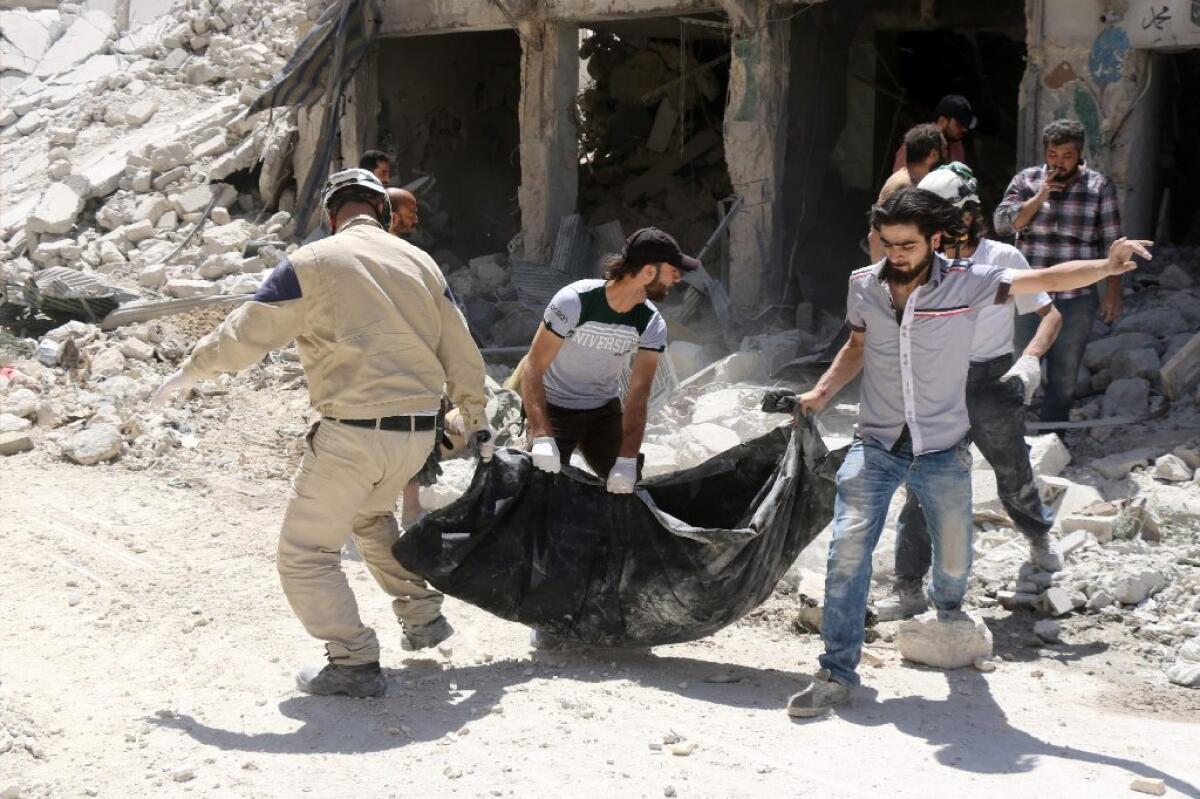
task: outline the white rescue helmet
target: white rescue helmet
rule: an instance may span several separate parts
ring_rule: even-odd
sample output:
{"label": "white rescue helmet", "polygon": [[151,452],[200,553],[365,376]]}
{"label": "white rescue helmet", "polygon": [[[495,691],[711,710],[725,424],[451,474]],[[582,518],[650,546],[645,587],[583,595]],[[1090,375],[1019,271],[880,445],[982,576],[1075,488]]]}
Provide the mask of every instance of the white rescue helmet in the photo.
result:
{"label": "white rescue helmet", "polygon": [[[323,207],[328,213],[330,201],[337,192],[352,187],[362,187],[378,194],[384,202],[385,216],[389,221],[392,212],[390,200],[386,189],[378,178],[370,171],[359,168],[351,168],[337,172],[330,176],[322,192],[321,201]],[[386,229],[389,223],[384,220],[380,220]]]}
{"label": "white rescue helmet", "polygon": [[961,210],[965,204],[972,202],[979,205],[978,183],[971,169],[965,164],[955,161],[941,166],[931,172],[919,182],[917,188],[930,191],[948,201]]}

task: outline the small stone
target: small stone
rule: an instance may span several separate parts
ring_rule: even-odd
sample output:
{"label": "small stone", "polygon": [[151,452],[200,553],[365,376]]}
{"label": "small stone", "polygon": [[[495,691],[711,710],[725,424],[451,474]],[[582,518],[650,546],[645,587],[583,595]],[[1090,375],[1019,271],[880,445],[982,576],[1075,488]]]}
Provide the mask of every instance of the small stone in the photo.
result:
{"label": "small stone", "polygon": [[1104,417],[1135,417],[1143,415],[1147,409],[1150,388],[1149,384],[1145,379],[1137,377],[1115,380],[1107,387],[1102,402],[1102,413]]}
{"label": "small stone", "polygon": [[123,343],[120,351],[123,356],[127,358],[143,362],[153,360],[155,351],[153,344],[132,337]]}
{"label": "small stone", "polygon": [[62,445],[64,454],[71,460],[82,465],[92,465],[115,458],[121,453],[123,441],[120,431],[114,424],[97,424],[77,433],[64,441]]}
{"label": "small stone", "polygon": [[1115,600],[1109,593],[1102,589],[1094,591],[1089,599],[1087,607],[1095,612],[1111,606]]}
{"label": "small stone", "polygon": [[1051,587],[1042,594],[1040,599],[1043,610],[1050,615],[1059,616],[1069,613],[1074,609],[1074,604],[1069,593],[1065,589],[1058,587]]}
{"label": "small stone", "polygon": [[1193,471],[1181,458],[1173,454],[1167,454],[1156,459],[1153,471],[1153,478],[1169,482],[1185,482],[1192,479]]}
{"label": "small stone", "polygon": [[668,785],[664,787],[663,792],[664,797],[676,797],[677,793],[676,789],[672,785]]}
{"label": "small stone", "polygon": [[173,781],[180,783],[187,782],[195,779],[196,775],[194,767],[184,767],[173,772],[172,777]]}
{"label": "small stone", "polygon": [[686,741],[688,742],[681,742],[671,745],[670,750],[672,755],[682,757],[690,756],[696,750],[697,746],[694,742]]}
{"label": "small stone", "polygon": [[1151,778],[1139,778],[1132,779],[1129,790],[1159,796],[1166,794],[1166,787],[1163,779]]}
{"label": "small stone", "polygon": [[896,634],[896,643],[902,657],[911,661],[943,669],[955,669],[972,665],[977,657],[991,657],[993,649],[992,635],[986,624],[964,612],[951,612],[934,610],[905,621],[899,627]]}
{"label": "small stone", "polygon": [[985,673],[990,673],[996,671],[996,666],[995,662],[985,657],[978,657],[974,659],[973,664],[974,668],[979,671]]}
{"label": "small stone", "polygon": [[28,429],[32,426],[32,422],[28,419],[11,414],[5,413],[0,413],[0,433],[5,433],[20,432]]}
{"label": "small stone", "polygon": [[1048,643],[1054,643],[1059,641],[1061,627],[1057,621],[1047,619],[1036,622],[1033,629],[1034,634],[1042,641]]}
{"label": "small stone", "polygon": [[73,607],[78,605],[82,599],[82,594],[78,591],[71,591],[66,594],[66,599],[69,606]]}
{"label": "small stone", "polygon": [[125,122],[128,127],[133,128],[139,127],[145,124],[158,110],[158,104],[151,100],[144,100],[135,103],[128,107],[125,113]]}
{"label": "small stone", "polygon": [[23,452],[33,450],[33,444],[32,439],[28,434],[17,432],[8,432],[4,433],[0,433],[0,456],[8,456]]}
{"label": "small stone", "polygon": [[39,402],[38,395],[28,388],[20,388],[10,393],[0,407],[0,412],[11,414],[23,418],[27,418],[35,415]]}
{"label": "small stone", "polygon": [[1194,281],[1188,273],[1177,264],[1171,264],[1166,267],[1159,276],[1159,284],[1164,287],[1175,289],[1182,289],[1191,287]]}
{"label": "small stone", "polygon": [[22,793],[18,784],[9,784],[0,794],[0,799],[21,799]]}

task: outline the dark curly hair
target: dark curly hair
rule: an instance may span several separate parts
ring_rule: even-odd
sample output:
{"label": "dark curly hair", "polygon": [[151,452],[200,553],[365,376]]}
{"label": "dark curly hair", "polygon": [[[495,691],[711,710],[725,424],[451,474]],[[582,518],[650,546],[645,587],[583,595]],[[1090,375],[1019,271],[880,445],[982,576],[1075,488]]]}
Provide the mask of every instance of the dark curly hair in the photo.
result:
{"label": "dark curly hair", "polygon": [[869,225],[878,232],[883,225],[913,224],[927,240],[940,231],[953,238],[958,238],[967,233],[961,210],[931,191],[913,187],[907,187],[897,191],[883,203],[872,207],[869,213]]}

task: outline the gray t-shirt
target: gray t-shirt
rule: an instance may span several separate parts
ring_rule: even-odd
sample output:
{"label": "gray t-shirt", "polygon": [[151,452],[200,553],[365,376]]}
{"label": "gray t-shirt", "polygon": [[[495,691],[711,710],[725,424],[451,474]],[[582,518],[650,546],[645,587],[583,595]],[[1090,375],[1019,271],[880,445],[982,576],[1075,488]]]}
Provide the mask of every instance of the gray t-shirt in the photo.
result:
{"label": "gray t-shirt", "polygon": [[936,254],[928,282],[914,289],[898,322],[886,278],[885,261],[855,271],[850,276],[846,319],[853,330],[865,333],[865,352],[857,434],[874,439],[890,450],[907,425],[915,455],[948,449],[961,441],[970,428],[965,397],[971,345],[979,312],[987,307],[1007,303],[1013,272],[1008,268],[960,261],[950,262]]}
{"label": "gray t-shirt", "polygon": [[666,346],[666,324],[656,307],[647,300],[627,312],[619,313],[609,306],[605,291],[605,280],[585,279],[569,284],[554,296],[543,315],[546,328],[564,340],[562,348],[543,377],[547,402],[560,407],[583,410],[597,408],[620,395],[620,377],[638,349],[662,352]]}

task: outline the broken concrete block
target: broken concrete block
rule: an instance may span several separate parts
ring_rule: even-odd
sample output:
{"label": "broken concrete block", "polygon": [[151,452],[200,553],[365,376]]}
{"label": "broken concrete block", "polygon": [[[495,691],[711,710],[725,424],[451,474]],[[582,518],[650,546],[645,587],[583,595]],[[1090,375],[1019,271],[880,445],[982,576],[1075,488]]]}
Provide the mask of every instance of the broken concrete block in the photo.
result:
{"label": "broken concrete block", "polygon": [[1093,592],[1088,601],[1087,608],[1093,611],[1099,611],[1112,605],[1115,601],[1111,595],[1106,591],[1102,589],[1098,589]]}
{"label": "broken concrete block", "polygon": [[1187,642],[1180,648],[1174,664],[1168,668],[1166,674],[1170,682],[1186,687],[1200,687],[1200,634]]}
{"label": "broken concrete block", "polygon": [[1190,324],[1180,311],[1168,306],[1166,307],[1160,306],[1129,314],[1119,319],[1114,327],[1115,333],[1138,332],[1146,333],[1160,338],[1186,331],[1190,328]]}
{"label": "broken concrete block", "polygon": [[202,59],[194,59],[184,67],[183,73],[188,83],[195,86],[204,84],[214,80],[217,76],[211,65],[206,61]]}
{"label": "broken concrete block", "polygon": [[1189,468],[1194,469],[1200,468],[1200,440],[1193,440],[1193,441],[1183,444],[1175,448],[1172,453],[1183,461]]}
{"label": "broken concrete block", "polygon": [[1098,371],[1107,368],[1110,359],[1118,353],[1123,351],[1155,346],[1156,340],[1155,336],[1144,333],[1133,332],[1113,335],[1091,342],[1086,346],[1083,360],[1088,369],[1092,371]]}
{"label": "broken concrete block", "polygon": [[1061,625],[1057,621],[1047,619],[1037,621],[1034,625],[1033,632],[1038,638],[1047,643],[1054,643],[1059,641],[1061,630]]}
{"label": "broken concrete block", "polygon": [[15,130],[23,136],[28,136],[37,131],[44,126],[48,119],[47,115],[39,109],[31,112],[21,117],[14,126]]}
{"label": "broken concrete block", "polygon": [[153,360],[155,351],[154,346],[149,343],[136,338],[132,338],[127,340],[122,344],[120,352],[126,358],[144,362]]}
{"label": "broken concrete block", "polygon": [[171,202],[162,194],[151,194],[141,199],[132,211],[131,220],[144,220],[154,225],[164,213],[171,209]]}
{"label": "broken concrete block", "polygon": [[1114,380],[1109,386],[1102,401],[1102,416],[1107,417],[1137,417],[1145,414],[1148,406],[1150,387],[1148,382],[1142,378],[1126,378],[1118,380]]}
{"label": "broken concrete block", "polygon": [[152,186],[155,190],[161,191],[190,175],[190,170],[185,166],[179,166],[164,173],[158,177],[153,179]]}
{"label": "broken concrete block", "polygon": [[1072,515],[1059,518],[1058,523],[1065,537],[1079,532],[1090,533],[1101,543],[1106,543],[1112,540],[1118,520],[1118,516],[1097,516]]}
{"label": "broken concrete block", "polygon": [[1156,376],[1160,367],[1160,361],[1157,351],[1151,347],[1120,351],[1111,360],[1108,368],[1113,380],[1137,377],[1152,378]]}
{"label": "broken concrete block", "polygon": [[176,47],[164,58],[163,63],[164,67],[169,71],[174,72],[179,70],[191,55],[185,50],[180,47]]}
{"label": "broken concrete block", "polygon": [[167,281],[164,290],[167,295],[180,299],[199,296],[211,296],[219,293],[219,287],[211,281],[176,278]]}
{"label": "broken concrete block", "polygon": [[110,156],[102,159],[83,168],[78,176],[85,182],[86,187],[84,194],[88,199],[105,197],[117,190],[121,180],[124,176],[125,164],[124,157]]}
{"label": "broken concrete block", "polygon": [[1184,482],[1192,480],[1193,470],[1180,458],[1172,453],[1160,456],[1156,461],[1152,473],[1153,478],[1169,482]]}
{"label": "broken concrete block", "polygon": [[89,369],[90,374],[93,378],[114,376],[121,373],[125,367],[125,358],[117,348],[108,348],[101,351],[92,357]]}
{"label": "broken concrete block", "polygon": [[1200,383],[1200,332],[1196,334],[1164,364],[1160,371],[1160,376],[1164,392],[1169,399],[1177,401],[1189,396]]}
{"label": "broken concrete block", "polygon": [[152,100],[143,100],[134,103],[125,110],[124,121],[127,126],[131,128],[139,127],[145,124],[157,111],[159,107],[157,103]]}
{"label": "broken concrete block", "polygon": [[239,251],[217,253],[207,258],[198,270],[201,277],[210,280],[215,280],[228,275],[236,274],[241,271],[242,259]]}
{"label": "broken concrete block", "polygon": [[52,77],[69,71],[78,65],[103,52],[110,38],[115,37],[116,33],[113,18],[103,11],[89,10],[78,16],[66,31],[46,52],[41,58],[33,74],[40,78]]}
{"label": "broken concrete block", "polygon": [[1050,615],[1059,616],[1072,612],[1075,606],[1068,591],[1059,587],[1051,587],[1041,594],[1040,604],[1044,612]]}
{"label": "broken concrete block", "polygon": [[1170,264],[1159,274],[1159,285],[1167,288],[1176,289],[1183,289],[1191,287],[1194,282],[1191,276],[1181,267],[1177,264]]}
{"label": "broken concrete block", "polygon": [[0,405],[0,413],[10,414],[18,417],[25,418],[35,415],[39,400],[38,395],[28,388],[20,388],[10,393]]}
{"label": "broken concrete block", "polygon": [[124,227],[122,232],[126,240],[131,244],[135,244],[146,239],[153,238],[155,234],[155,226],[147,219],[141,219]]}
{"label": "broken concrete block", "polygon": [[1138,572],[1119,576],[1113,583],[1112,592],[1116,601],[1126,605],[1134,605],[1138,604],[1159,591],[1165,586],[1166,580],[1159,572],[1148,569],[1144,569]]}
{"label": "broken concrete block", "polygon": [[155,229],[162,231],[173,231],[177,229],[179,225],[179,218],[176,210],[170,209],[163,213],[155,223]]}
{"label": "broken concrete block", "polygon": [[896,643],[902,657],[910,661],[942,669],[954,669],[972,666],[976,658],[986,658],[992,656],[993,644],[991,632],[984,622],[963,612],[929,611],[900,624],[896,634]]}
{"label": "broken concrete block", "polygon": [[194,158],[200,159],[218,155],[226,151],[228,148],[225,132],[221,131],[208,138],[196,145],[193,151]]}
{"label": "broken concrete block", "polygon": [[94,425],[66,439],[62,444],[63,452],[65,456],[76,463],[83,465],[92,465],[113,459],[120,455],[123,443],[122,436],[119,429],[113,424],[102,423]]}
{"label": "broken concrete block", "polygon": [[31,234],[65,234],[71,231],[84,204],[82,197],[65,183],[60,182],[51,185],[41,197],[27,220],[26,231]]}
{"label": "broken concrete block", "polygon": [[71,173],[72,167],[69,161],[63,160],[52,161],[47,171],[47,177],[53,181],[57,181],[67,176]]}
{"label": "broken concrete block", "polygon": [[30,420],[10,414],[4,413],[0,413],[0,433],[20,432],[29,429],[32,425]]}
{"label": "broken concrete block", "polygon": [[469,259],[469,267],[481,286],[486,291],[493,291],[509,282],[510,274],[506,266],[507,259],[503,255],[496,254]]}
{"label": "broken concrete block", "polygon": [[1030,461],[1035,475],[1044,476],[1058,476],[1070,464],[1071,460],[1070,452],[1057,434],[1051,434],[1027,437],[1026,441],[1030,447]]}
{"label": "broken concrete block", "polygon": [[212,227],[201,231],[204,243],[203,248],[205,252],[210,254],[223,252],[236,251],[240,253],[251,234],[251,226],[244,220],[236,220],[228,224]]}
{"label": "broken concrete block", "polygon": [[[213,187],[208,184],[201,184],[172,197],[175,210],[182,216],[201,212],[206,208],[213,198]],[[204,234],[206,240],[209,235],[208,230]]]}
{"label": "broken concrete block", "polygon": [[1059,548],[1061,555],[1064,559],[1070,554],[1087,543],[1089,536],[1089,531],[1082,529],[1077,529],[1063,536],[1059,542]]}
{"label": "broken concrete block", "polygon": [[1114,454],[1090,461],[1087,466],[1096,471],[1107,479],[1114,480],[1125,477],[1134,467],[1144,465],[1161,454],[1161,450],[1147,447]]}
{"label": "broken concrete block", "polygon": [[162,287],[166,282],[165,266],[157,264],[145,268],[140,273],[138,279],[139,285],[144,287],[157,289]]}
{"label": "broken concrete block", "polygon": [[33,449],[33,442],[31,437],[27,434],[19,432],[6,432],[0,434],[0,456],[8,456],[31,450]]}
{"label": "broken concrete block", "polygon": [[646,143],[646,148],[654,152],[661,153],[665,152],[669,143],[671,135],[674,130],[678,117],[678,113],[672,105],[669,98],[661,101],[656,112],[655,119]]}
{"label": "broken concrete block", "polygon": [[154,149],[150,152],[151,167],[155,172],[165,173],[177,167],[191,163],[191,150],[185,142],[174,142],[173,143]]}

